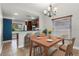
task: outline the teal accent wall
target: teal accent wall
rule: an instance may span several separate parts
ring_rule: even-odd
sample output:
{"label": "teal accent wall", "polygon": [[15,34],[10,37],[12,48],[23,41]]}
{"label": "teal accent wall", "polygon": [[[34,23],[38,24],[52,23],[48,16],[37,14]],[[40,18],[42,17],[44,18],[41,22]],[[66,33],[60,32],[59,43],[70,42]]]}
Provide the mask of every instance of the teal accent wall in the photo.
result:
{"label": "teal accent wall", "polygon": [[3,22],[3,41],[10,40],[12,40],[12,20],[10,19],[5,19],[4,17]]}

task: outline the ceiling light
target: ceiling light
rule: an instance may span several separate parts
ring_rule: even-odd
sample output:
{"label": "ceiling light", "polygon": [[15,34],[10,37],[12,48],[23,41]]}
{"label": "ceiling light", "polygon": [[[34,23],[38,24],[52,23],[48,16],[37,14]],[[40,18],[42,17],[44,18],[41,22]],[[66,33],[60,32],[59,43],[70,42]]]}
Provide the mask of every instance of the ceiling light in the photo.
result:
{"label": "ceiling light", "polygon": [[57,8],[53,6],[50,4],[48,8],[47,7],[47,11],[46,8],[43,12],[43,14],[48,16],[49,17],[55,16],[56,14]]}
{"label": "ceiling light", "polygon": [[53,11],[57,11],[57,7],[55,7]]}
{"label": "ceiling light", "polygon": [[18,13],[14,13],[13,15],[18,15]]}
{"label": "ceiling light", "polygon": [[31,19],[35,19],[36,18],[32,16]]}
{"label": "ceiling light", "polygon": [[29,20],[24,20],[27,21]]}
{"label": "ceiling light", "polygon": [[44,14],[47,14],[47,10],[44,10]]}

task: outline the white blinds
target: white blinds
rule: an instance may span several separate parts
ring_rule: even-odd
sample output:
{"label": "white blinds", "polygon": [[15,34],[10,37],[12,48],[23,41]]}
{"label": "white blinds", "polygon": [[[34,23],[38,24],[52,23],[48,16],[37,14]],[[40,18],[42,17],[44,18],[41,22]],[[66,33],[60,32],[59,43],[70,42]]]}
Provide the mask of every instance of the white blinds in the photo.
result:
{"label": "white blinds", "polygon": [[54,32],[60,33],[65,39],[70,39],[71,38],[71,34],[72,30],[70,29],[72,29],[71,22],[71,17],[64,17],[60,18],[56,20],[57,19],[53,20],[53,26]]}

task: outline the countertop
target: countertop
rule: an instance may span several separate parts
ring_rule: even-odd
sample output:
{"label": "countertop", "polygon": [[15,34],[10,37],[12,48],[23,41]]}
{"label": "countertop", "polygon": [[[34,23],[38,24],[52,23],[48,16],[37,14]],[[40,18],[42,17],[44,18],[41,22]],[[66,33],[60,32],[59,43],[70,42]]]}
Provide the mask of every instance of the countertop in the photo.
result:
{"label": "countertop", "polygon": [[22,33],[26,32],[24,33],[29,32],[39,32],[37,31],[12,31],[12,33],[21,33],[24,32]]}

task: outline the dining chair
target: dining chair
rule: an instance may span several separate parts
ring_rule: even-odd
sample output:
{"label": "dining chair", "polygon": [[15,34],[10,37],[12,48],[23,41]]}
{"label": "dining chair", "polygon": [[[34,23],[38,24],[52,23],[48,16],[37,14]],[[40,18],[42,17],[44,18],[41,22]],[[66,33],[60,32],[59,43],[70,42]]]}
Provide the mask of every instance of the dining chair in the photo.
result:
{"label": "dining chair", "polygon": [[65,52],[65,56],[69,56],[73,55],[73,48],[75,40],[75,38],[73,38],[69,40],[69,44],[66,46],[67,45],[62,45],[58,48],[62,51]]}
{"label": "dining chair", "polygon": [[[33,53],[34,57],[36,55],[41,55],[42,54],[42,50],[41,46],[37,45],[39,44],[33,43],[32,48],[33,46]],[[32,34],[30,39],[37,39],[37,37],[33,34]]]}
{"label": "dining chair", "polygon": [[30,39],[30,33],[27,33],[24,38],[24,47],[29,47]]}
{"label": "dining chair", "polygon": [[40,36],[41,37],[45,37],[46,35],[44,33],[40,33],[39,37]]}

